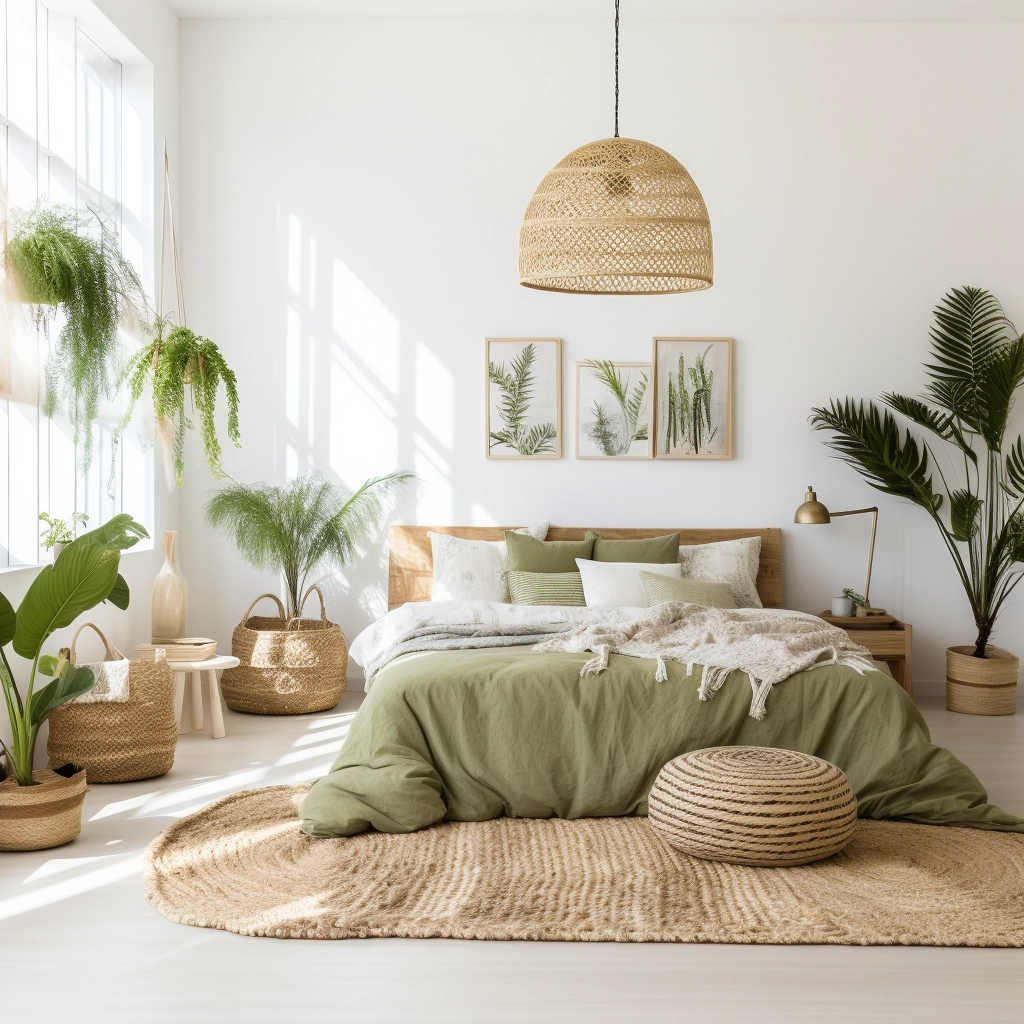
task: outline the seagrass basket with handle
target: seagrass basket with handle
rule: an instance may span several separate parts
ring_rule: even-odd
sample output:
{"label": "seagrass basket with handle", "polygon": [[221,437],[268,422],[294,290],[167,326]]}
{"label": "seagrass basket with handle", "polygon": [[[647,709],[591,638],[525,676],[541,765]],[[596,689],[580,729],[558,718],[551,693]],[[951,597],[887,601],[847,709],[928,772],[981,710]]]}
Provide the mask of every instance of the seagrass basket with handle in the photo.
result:
{"label": "seagrass basket with handle", "polygon": [[[309,588],[300,603],[299,617],[288,620],[280,599],[269,593],[261,595],[252,602],[232,636],[232,654],[239,658],[240,666],[223,672],[221,688],[227,706],[233,710],[251,713],[280,715],[309,713],[334,708],[346,689],[348,649],[344,634],[338,625],[328,621],[323,593],[318,585]],[[321,614],[319,619],[301,617],[302,608],[313,591],[319,596]],[[277,616],[252,616],[252,610],[264,597],[273,600],[281,613]]]}
{"label": "seagrass basket with handle", "polygon": [[127,663],[127,693],[125,699],[115,695],[107,700],[89,693],[54,710],[49,717],[48,757],[51,768],[70,763],[86,768],[89,783],[113,783],[139,780],[165,775],[173,765],[179,728],[174,713],[175,678],[166,661],[128,662],[93,623],[85,623],[76,632],[70,648],[70,661],[76,664],[76,645],[82,630],[92,628],[104,643],[105,663]]}

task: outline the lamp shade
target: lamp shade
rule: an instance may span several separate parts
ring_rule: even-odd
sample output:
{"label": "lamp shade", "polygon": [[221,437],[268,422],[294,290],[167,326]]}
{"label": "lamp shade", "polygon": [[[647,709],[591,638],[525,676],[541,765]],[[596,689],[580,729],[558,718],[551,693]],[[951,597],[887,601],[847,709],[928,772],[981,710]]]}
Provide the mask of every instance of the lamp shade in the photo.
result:
{"label": "lamp shade", "polygon": [[808,486],[803,503],[797,509],[793,521],[798,524],[829,524],[832,516],[826,506],[818,501],[815,492],[812,487]]}
{"label": "lamp shade", "polygon": [[599,294],[670,293],[708,289],[713,283],[713,251],[710,221],[701,193],[685,168],[667,152],[646,142],[616,137],[594,142],[572,151],[545,176],[529,203],[521,226],[519,257],[520,284],[529,287],[554,291]]}

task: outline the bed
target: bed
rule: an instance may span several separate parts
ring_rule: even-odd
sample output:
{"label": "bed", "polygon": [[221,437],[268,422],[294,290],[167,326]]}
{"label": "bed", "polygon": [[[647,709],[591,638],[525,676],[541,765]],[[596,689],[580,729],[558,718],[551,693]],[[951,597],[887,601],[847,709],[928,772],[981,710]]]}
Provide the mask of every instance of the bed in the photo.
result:
{"label": "bed", "polygon": [[[568,818],[647,814],[647,795],[662,765],[685,751],[721,745],[755,745],[793,749],[825,758],[845,770],[857,797],[859,816],[1024,832],[1024,822],[991,805],[977,777],[948,751],[932,744],[925,722],[908,694],[880,667],[863,671],[828,663],[792,675],[771,693],[770,714],[759,720],[749,714],[750,690],[733,673],[712,700],[703,700],[686,665],[614,654],[598,677],[580,675],[591,654],[537,651],[538,630],[570,628],[553,621],[570,612],[474,602],[472,607],[430,601],[432,573],[430,531],[476,540],[502,540],[505,528],[396,526],[390,530],[389,614],[355,640],[353,653],[373,643],[390,653],[373,665],[373,682],[329,774],[316,782],[300,807],[303,831],[317,838],[351,835],[369,828],[407,833],[442,820],[479,821],[501,816]],[[762,544],[755,588],[765,609],[784,607],[780,529],[680,530],[681,546],[759,536]],[[655,538],[673,529],[595,529],[609,539]],[[438,628],[455,637],[454,649],[423,649],[422,638]],[[549,540],[582,539],[586,528],[551,527]]]}

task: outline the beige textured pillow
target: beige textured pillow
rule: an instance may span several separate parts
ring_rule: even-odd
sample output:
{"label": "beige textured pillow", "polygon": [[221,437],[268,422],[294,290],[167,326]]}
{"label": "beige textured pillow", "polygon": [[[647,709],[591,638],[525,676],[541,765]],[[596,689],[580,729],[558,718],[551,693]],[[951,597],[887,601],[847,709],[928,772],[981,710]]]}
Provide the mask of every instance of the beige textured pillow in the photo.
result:
{"label": "beige textured pillow", "polygon": [[667,602],[679,602],[690,603],[717,608],[735,608],[736,604],[730,586],[726,583],[700,581],[688,578],[674,578],[647,572],[640,572],[640,578],[650,607]]}
{"label": "beige textured pillow", "polygon": [[704,582],[728,583],[737,607],[761,608],[762,604],[756,589],[756,581],[760,559],[761,537],[756,537],[699,545],[684,545],[679,547],[679,560],[683,577]]}

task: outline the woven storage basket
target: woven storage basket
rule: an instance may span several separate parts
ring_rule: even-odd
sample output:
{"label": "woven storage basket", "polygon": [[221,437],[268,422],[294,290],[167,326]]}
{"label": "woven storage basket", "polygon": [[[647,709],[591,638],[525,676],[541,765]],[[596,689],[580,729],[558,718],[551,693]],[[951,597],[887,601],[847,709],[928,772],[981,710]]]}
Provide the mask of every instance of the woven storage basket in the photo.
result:
{"label": "woven storage basket", "polygon": [[951,711],[979,715],[1011,715],[1016,713],[1019,659],[1011,653],[995,646],[987,646],[985,659],[974,658],[972,646],[949,647],[946,652],[946,708]]}
{"label": "woven storage basket", "polygon": [[0,851],[21,851],[46,849],[64,844],[76,838],[81,832],[82,808],[87,788],[85,771],[79,770],[69,778],[47,769],[32,772],[37,785],[20,787],[12,775],[0,783]]}
{"label": "woven storage basket", "polygon": [[[165,775],[173,765],[178,733],[174,710],[175,682],[173,673],[165,661],[139,662],[129,663],[128,700],[87,703],[70,702],[54,710],[50,716],[47,749],[50,766],[72,763],[86,767],[90,783],[111,783],[132,781]],[[75,645],[82,630],[90,626],[104,642],[107,661],[123,658],[95,625],[86,622],[77,632],[71,646],[71,661],[75,662]]]}
{"label": "woven storage basket", "polygon": [[[281,601],[274,594],[264,594],[252,602],[232,635],[232,654],[240,660],[239,667],[227,670],[222,674],[221,689],[227,706],[233,710],[259,714],[303,714],[334,708],[347,686],[347,644],[340,627],[328,620],[322,591],[315,585],[306,592],[300,605],[300,617],[287,621]],[[301,618],[301,608],[314,589],[320,597],[321,619]],[[277,617],[251,616],[252,608],[265,597],[274,600],[281,612]]]}
{"label": "woven storage basket", "polygon": [[675,758],[662,768],[649,795],[649,822],[671,846],[698,858],[738,864],[769,867],[795,866],[819,860],[837,853],[852,838],[857,816],[857,803],[843,770],[822,759],[791,750],[736,745],[694,751]]}

